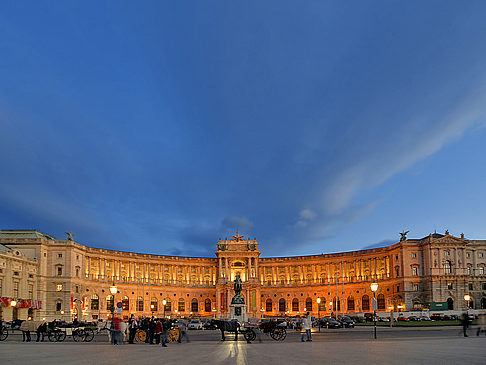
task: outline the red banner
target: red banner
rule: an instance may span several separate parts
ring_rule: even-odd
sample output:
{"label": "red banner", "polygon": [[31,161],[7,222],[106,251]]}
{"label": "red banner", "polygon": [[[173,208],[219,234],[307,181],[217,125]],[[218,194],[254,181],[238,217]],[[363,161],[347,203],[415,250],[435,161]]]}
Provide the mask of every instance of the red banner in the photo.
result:
{"label": "red banner", "polygon": [[31,299],[18,299],[7,297],[0,297],[0,305],[6,307],[12,306],[11,305],[11,303],[14,299],[17,303],[15,307],[20,308],[24,308],[41,309],[41,301],[39,301]]}

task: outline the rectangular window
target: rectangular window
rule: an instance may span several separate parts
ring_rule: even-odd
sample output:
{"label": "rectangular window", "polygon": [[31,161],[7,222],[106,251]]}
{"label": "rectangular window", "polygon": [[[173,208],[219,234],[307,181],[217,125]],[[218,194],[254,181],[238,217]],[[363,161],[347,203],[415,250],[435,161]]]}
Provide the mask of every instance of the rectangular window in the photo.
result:
{"label": "rectangular window", "polygon": [[482,258],[483,257],[483,253],[478,253],[478,257]]}
{"label": "rectangular window", "polygon": [[400,291],[400,287],[398,284],[396,291],[399,292]]}
{"label": "rectangular window", "polygon": [[413,291],[419,291],[419,285],[417,284],[413,284]]}
{"label": "rectangular window", "polygon": [[63,256],[62,252],[61,254],[60,252],[58,255],[58,258],[62,258]]}
{"label": "rectangular window", "polygon": [[[486,283],[482,283],[482,290],[486,290]],[[1,281],[0,284],[1,286]]]}
{"label": "rectangular window", "polygon": [[285,285],[285,280],[281,280],[280,284],[283,286]]}
{"label": "rectangular window", "polygon": [[272,280],[268,280],[267,282],[267,286],[271,286],[272,284]]}
{"label": "rectangular window", "polygon": [[58,276],[62,276],[62,267],[58,267],[57,270],[57,274]]}
{"label": "rectangular window", "polygon": [[79,293],[79,288],[76,284],[75,288],[75,292],[78,293]]}
{"label": "rectangular window", "polygon": [[416,253],[412,253],[411,256],[412,258],[416,258]]}
{"label": "rectangular window", "polygon": [[445,256],[449,256],[450,254],[450,252],[448,251],[446,251],[444,252]]}
{"label": "rectangular window", "polygon": [[14,281],[13,284],[13,296],[16,298],[20,297],[19,296],[19,283],[18,281]]}
{"label": "rectangular window", "polygon": [[473,289],[473,285],[474,284],[470,283],[468,285],[469,290],[472,291]]}
{"label": "rectangular window", "polygon": [[413,267],[412,270],[412,275],[414,276],[418,276],[418,269],[417,267]]}
{"label": "rectangular window", "polygon": [[57,284],[57,291],[62,291],[63,285],[61,284]]}
{"label": "rectangular window", "polygon": [[447,288],[450,290],[454,289],[453,288],[453,284],[454,283],[451,282],[447,283]]}
{"label": "rectangular window", "polygon": [[470,253],[468,253],[470,252],[466,253],[466,257],[469,258],[470,258]]}
{"label": "rectangular window", "polygon": [[57,312],[61,311],[62,305],[63,304],[59,302],[57,303],[56,304],[56,311],[59,311]]}
{"label": "rectangular window", "polygon": [[28,287],[28,299],[33,299],[33,284],[29,284]]}

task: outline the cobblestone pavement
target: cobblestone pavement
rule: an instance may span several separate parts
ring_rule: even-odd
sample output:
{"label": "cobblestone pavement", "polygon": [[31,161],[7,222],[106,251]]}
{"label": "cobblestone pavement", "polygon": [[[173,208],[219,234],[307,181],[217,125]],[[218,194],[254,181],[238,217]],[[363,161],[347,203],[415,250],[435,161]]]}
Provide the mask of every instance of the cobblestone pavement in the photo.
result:
{"label": "cobblestone pavement", "polygon": [[314,333],[313,342],[300,342],[299,334],[290,332],[285,342],[276,342],[264,336],[261,342],[257,341],[251,344],[241,341],[228,340],[224,343],[218,340],[218,333],[214,331],[206,332],[199,331],[191,332],[191,343],[171,344],[166,348],[156,345],[143,344],[112,346],[98,338],[98,342],[86,343],[65,342],[61,343],[23,343],[16,340],[14,335],[9,341],[0,343],[0,355],[3,364],[143,364],[159,362],[179,364],[325,364],[443,364],[486,364],[486,338],[473,336],[466,338],[459,336],[458,328],[442,331],[417,331],[421,336],[410,336],[414,331],[393,331],[394,336],[386,336],[385,332],[380,333],[382,338],[374,340],[370,337],[355,337],[361,333],[369,336],[370,332],[361,329],[357,331]]}

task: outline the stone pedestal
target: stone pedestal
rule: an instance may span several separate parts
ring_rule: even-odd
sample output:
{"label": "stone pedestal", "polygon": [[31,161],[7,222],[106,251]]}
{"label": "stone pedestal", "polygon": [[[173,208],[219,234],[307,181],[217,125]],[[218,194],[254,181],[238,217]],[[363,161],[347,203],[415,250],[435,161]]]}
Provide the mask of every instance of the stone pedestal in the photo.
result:
{"label": "stone pedestal", "polygon": [[234,303],[230,304],[230,313],[229,318],[230,320],[235,319],[242,323],[247,321],[247,311],[246,304],[232,304]]}

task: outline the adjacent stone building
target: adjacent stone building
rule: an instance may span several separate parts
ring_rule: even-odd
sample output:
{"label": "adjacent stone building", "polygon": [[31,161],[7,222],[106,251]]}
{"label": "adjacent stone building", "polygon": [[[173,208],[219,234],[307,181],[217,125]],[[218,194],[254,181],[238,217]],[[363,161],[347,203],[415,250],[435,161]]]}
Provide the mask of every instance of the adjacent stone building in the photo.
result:
{"label": "adjacent stone building", "polygon": [[[359,316],[372,311],[372,297],[376,295],[378,312],[422,310],[420,309],[459,311],[466,310],[465,294],[472,296],[468,307],[479,310],[486,308],[486,241],[454,237],[447,232],[443,235],[435,233],[419,239],[407,239],[404,232],[400,241],[387,247],[348,252],[308,256],[261,258],[258,241],[235,234],[231,239],[219,240],[215,258],[187,257],[141,254],[88,247],[73,241],[71,235],[64,241],[34,230],[1,230],[0,235],[0,284],[0,296],[7,299],[1,303],[4,320],[26,317],[71,320],[75,315],[86,320],[108,318],[115,303],[120,303],[122,316],[193,316],[226,317],[233,294],[233,279],[239,274],[243,282],[243,295],[247,304],[248,317],[275,316],[296,316],[308,311],[317,316],[346,314]],[[30,299],[30,308],[19,310],[9,306],[8,299],[19,301]],[[378,283],[378,290],[373,294],[369,285],[374,282]],[[114,297],[110,292],[110,286],[116,286],[117,292]]]}

